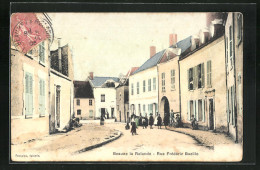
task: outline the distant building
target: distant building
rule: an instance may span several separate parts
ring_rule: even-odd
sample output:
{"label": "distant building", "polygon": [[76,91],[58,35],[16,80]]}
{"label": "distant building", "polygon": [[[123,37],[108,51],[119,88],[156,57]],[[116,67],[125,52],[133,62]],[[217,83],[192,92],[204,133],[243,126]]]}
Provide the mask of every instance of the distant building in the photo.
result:
{"label": "distant building", "polygon": [[84,120],[94,119],[95,115],[95,101],[93,91],[89,81],[74,81],[74,116]]}
{"label": "distant building", "polygon": [[94,96],[95,100],[95,119],[100,119],[101,115],[105,116],[107,118],[116,118],[117,114],[116,105],[116,87],[118,86],[119,82],[119,78],[115,77],[95,77],[93,76],[93,72],[91,72],[89,78],[88,76],[88,81],[89,81],[93,89]]}
{"label": "distant building", "polygon": [[155,46],[151,46],[150,49],[150,58],[141,66],[135,71],[133,73],[129,78],[129,99],[130,113],[139,116],[143,116],[153,114],[154,117],[158,111],[158,74],[157,65],[161,59],[165,52],[165,50],[159,51],[161,52],[156,53],[156,49]]}
{"label": "distant building", "polygon": [[73,114],[73,92],[74,94],[73,85],[73,81],[74,77],[72,59],[72,55],[70,49],[68,45],[61,47],[59,40],[58,49],[51,52],[51,58],[50,81],[50,107],[51,111],[50,122],[50,132],[53,133],[57,131],[62,131],[66,129],[69,125]]}
{"label": "distant building", "polygon": [[226,59],[225,58],[226,77],[227,83],[226,85],[227,113],[228,133],[233,137],[236,142],[243,142],[243,15],[240,13],[235,13],[229,12],[231,13],[227,13],[227,17],[225,21],[225,53]]}
{"label": "distant building", "polygon": [[125,122],[125,123],[130,121],[129,118],[130,118],[129,107],[129,76],[133,74],[132,73],[138,69],[138,67],[132,67],[125,76],[124,76],[119,79],[119,84],[116,88],[116,99],[117,115],[117,121],[121,122]]}

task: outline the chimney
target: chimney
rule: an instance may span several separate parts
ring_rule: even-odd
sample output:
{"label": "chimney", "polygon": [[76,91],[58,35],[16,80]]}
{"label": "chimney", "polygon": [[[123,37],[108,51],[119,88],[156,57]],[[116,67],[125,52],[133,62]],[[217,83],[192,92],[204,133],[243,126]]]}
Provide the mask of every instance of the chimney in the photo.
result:
{"label": "chimney", "polygon": [[201,45],[209,41],[210,37],[210,36],[209,32],[207,28],[203,29],[200,31],[200,45]]}
{"label": "chimney", "polygon": [[61,38],[58,38],[58,62],[59,68],[59,72],[62,72],[62,62],[61,49],[61,43],[60,45],[61,41]]}
{"label": "chimney", "polygon": [[221,19],[215,19],[215,20],[211,22],[210,29],[211,37],[216,37],[217,35],[217,37],[224,34],[224,27],[222,23],[223,23],[223,20]]}
{"label": "chimney", "polygon": [[177,41],[177,34],[169,34],[169,46],[176,45]]}
{"label": "chimney", "polygon": [[154,46],[150,46],[150,58],[156,54],[156,47]]}
{"label": "chimney", "polygon": [[89,75],[89,79],[92,80],[93,80],[93,72],[90,72]]}

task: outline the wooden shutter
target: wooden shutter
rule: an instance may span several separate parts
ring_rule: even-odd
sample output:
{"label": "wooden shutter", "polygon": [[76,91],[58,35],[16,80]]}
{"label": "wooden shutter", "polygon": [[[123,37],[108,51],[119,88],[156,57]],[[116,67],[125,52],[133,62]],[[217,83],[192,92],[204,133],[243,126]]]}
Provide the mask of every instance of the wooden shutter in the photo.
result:
{"label": "wooden shutter", "polygon": [[194,81],[193,85],[193,89],[196,89],[198,86],[198,66],[196,66],[193,68],[194,74],[193,81],[194,79],[193,83]]}
{"label": "wooden shutter", "polygon": [[193,86],[193,91],[195,88],[195,68],[197,67],[193,67],[192,70],[192,74],[193,72],[192,76]]}
{"label": "wooden shutter", "polygon": [[190,101],[188,99],[187,104],[187,112],[188,110],[187,115],[187,120],[190,120]]}
{"label": "wooden shutter", "polygon": [[189,68],[187,71],[187,78],[188,90],[190,90],[190,86],[189,77],[190,73],[189,75]]}
{"label": "wooden shutter", "polygon": [[199,120],[198,117],[199,117],[198,114],[198,100],[195,100],[195,104],[196,102],[195,106],[196,110],[195,115],[196,120],[198,121]]}
{"label": "wooden shutter", "polygon": [[195,119],[196,117],[196,100],[193,100],[193,113]]}
{"label": "wooden shutter", "polygon": [[28,102],[26,110],[27,110],[27,115],[32,115],[33,113],[33,81],[32,74],[28,73],[27,72],[28,77],[27,75],[28,83],[28,91],[27,96],[28,94],[27,98],[28,96],[27,102]]}
{"label": "wooden shutter", "polygon": [[45,81],[41,79],[39,81],[39,95],[40,93],[39,98],[39,111],[40,115],[44,115],[45,113]]}
{"label": "wooden shutter", "polygon": [[204,63],[202,63],[201,68],[201,79],[202,79],[201,83],[202,85],[200,86],[205,87],[205,82],[204,69]]}
{"label": "wooden shutter", "polygon": [[30,96],[29,91],[29,76],[26,72],[25,77],[25,115],[28,115],[29,111],[29,94]]}
{"label": "wooden shutter", "polygon": [[205,122],[205,108],[204,110],[205,103],[204,105],[205,100],[203,98],[202,101],[202,121]]}

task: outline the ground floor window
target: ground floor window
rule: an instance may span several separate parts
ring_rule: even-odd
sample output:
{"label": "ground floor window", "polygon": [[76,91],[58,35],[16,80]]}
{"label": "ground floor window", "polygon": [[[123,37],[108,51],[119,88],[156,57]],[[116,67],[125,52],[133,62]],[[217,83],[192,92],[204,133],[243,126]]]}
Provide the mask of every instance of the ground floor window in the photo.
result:
{"label": "ground floor window", "polygon": [[77,115],[81,115],[81,110],[77,110]]}
{"label": "ground floor window", "polygon": [[89,118],[93,118],[93,110],[89,110]]}

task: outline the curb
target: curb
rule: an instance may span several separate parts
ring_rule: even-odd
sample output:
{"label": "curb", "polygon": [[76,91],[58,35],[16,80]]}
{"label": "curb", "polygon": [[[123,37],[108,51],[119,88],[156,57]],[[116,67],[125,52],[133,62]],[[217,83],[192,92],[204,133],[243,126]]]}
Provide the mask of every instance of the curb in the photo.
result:
{"label": "curb", "polygon": [[202,142],[197,138],[195,136],[188,133],[183,132],[175,130],[169,129],[167,129],[167,130],[179,133],[187,135],[193,138],[198,144],[203,146],[211,150],[214,150],[214,144],[213,146],[209,146]]}
{"label": "curb", "polygon": [[76,154],[77,154],[91,150],[96,148],[101,147],[101,146],[111,142],[117,139],[122,136],[122,132],[120,131],[117,132],[119,133],[115,136],[103,142],[90,146],[84,148],[73,153]]}

